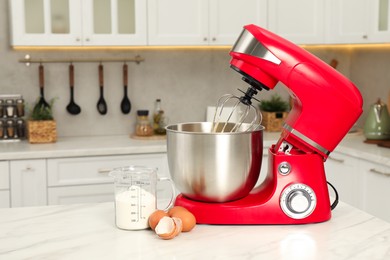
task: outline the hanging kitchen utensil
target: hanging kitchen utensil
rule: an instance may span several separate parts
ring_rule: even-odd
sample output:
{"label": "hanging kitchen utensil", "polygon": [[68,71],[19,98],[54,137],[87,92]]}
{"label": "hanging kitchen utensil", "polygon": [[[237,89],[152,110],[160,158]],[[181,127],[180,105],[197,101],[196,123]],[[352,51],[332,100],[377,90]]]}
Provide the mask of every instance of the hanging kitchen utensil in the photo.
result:
{"label": "hanging kitchen utensil", "polygon": [[73,64],[70,64],[69,67],[69,74],[70,92],[70,102],[67,106],[66,108],[69,113],[73,115],[76,115],[80,113],[81,112],[81,108],[74,102],[74,68]]}
{"label": "hanging kitchen utensil", "polygon": [[105,115],[107,112],[107,105],[104,99],[103,86],[104,81],[103,72],[103,66],[101,63],[98,68],[99,72],[99,79],[100,93],[100,97],[98,101],[97,106],[98,111],[101,115]]}
{"label": "hanging kitchen utensil", "polygon": [[39,80],[40,94],[40,98],[38,102],[34,107],[33,109],[34,113],[36,113],[46,108],[50,108],[50,106],[46,101],[44,97],[44,68],[42,64],[40,64],[39,67]]}
{"label": "hanging kitchen utensil", "polygon": [[123,114],[128,114],[131,110],[131,103],[127,95],[127,91],[128,85],[127,87],[128,81],[128,67],[126,63],[123,66],[123,78],[124,92],[124,96],[121,103],[121,110]]}

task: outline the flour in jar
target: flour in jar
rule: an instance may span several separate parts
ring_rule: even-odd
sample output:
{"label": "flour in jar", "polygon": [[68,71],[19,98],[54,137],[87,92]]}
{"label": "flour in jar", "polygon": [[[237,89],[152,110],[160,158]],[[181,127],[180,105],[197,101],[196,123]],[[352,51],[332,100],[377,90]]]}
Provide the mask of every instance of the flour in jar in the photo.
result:
{"label": "flour in jar", "polygon": [[116,223],[117,227],[121,229],[134,230],[145,229],[149,227],[148,223],[148,219],[151,214],[156,210],[156,198],[153,194],[139,186],[131,185],[127,190],[117,194],[115,198],[116,218]]}

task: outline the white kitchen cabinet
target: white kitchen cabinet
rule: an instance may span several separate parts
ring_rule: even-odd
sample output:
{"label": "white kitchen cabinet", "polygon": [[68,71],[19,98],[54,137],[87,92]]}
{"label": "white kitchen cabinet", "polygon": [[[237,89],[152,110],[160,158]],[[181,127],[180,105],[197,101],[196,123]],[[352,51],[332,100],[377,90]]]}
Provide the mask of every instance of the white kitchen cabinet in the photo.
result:
{"label": "white kitchen cabinet", "polygon": [[269,7],[268,18],[268,26],[269,30],[297,44],[307,44],[324,43],[325,34],[324,33],[324,26],[325,14],[324,10],[325,4],[325,0],[293,0],[295,1],[287,0],[273,0],[268,2]]}
{"label": "white kitchen cabinet", "polygon": [[389,0],[331,0],[326,2],[327,23],[326,34],[326,43],[386,43],[390,41],[390,7]]}
{"label": "white kitchen cabinet", "polygon": [[331,183],[336,189],[339,195],[340,200],[356,207],[362,209],[362,197],[361,188],[363,184],[361,181],[361,173],[358,168],[359,160],[350,156],[336,152],[332,152],[325,163],[325,170],[327,181]]}
{"label": "white kitchen cabinet", "polygon": [[[152,154],[137,154],[129,155],[97,156],[69,158],[47,159],[48,181],[48,203],[52,205],[57,204],[84,203],[94,202],[113,201],[114,191],[113,178],[107,175],[113,168],[133,165],[137,165],[150,167],[154,167],[158,169],[158,176],[169,176],[166,153],[154,153]],[[157,193],[161,188],[160,192],[164,192],[166,186],[158,186]]]}
{"label": "white kitchen cabinet", "polygon": [[46,159],[35,159],[33,160],[20,160],[10,161],[10,179],[11,201],[11,207],[30,206],[39,206],[47,204],[46,175]]}
{"label": "white kitchen cabinet", "polygon": [[370,3],[371,22],[370,25],[370,38],[371,42],[384,43],[388,43],[390,40],[390,5],[389,0],[371,0]]}
{"label": "white kitchen cabinet", "polygon": [[267,4],[267,0],[243,0],[239,1],[233,0],[209,0],[209,6],[210,10],[209,15],[209,32],[208,37],[210,45],[230,45],[234,44],[243,29],[243,26],[249,24],[255,24],[262,27],[267,27],[267,16],[268,18]]}
{"label": "white kitchen cabinet", "polygon": [[149,45],[232,45],[238,37],[244,25],[252,23],[266,27],[267,23],[267,0],[244,0],[240,1],[230,0],[193,0],[189,1],[173,0],[148,0],[148,37]]}
{"label": "white kitchen cabinet", "polygon": [[102,45],[108,46],[117,45],[121,46],[134,45],[147,45],[147,10],[146,12],[147,4],[145,0],[83,0],[83,31],[84,45],[93,45],[91,46]]}
{"label": "white kitchen cabinet", "polygon": [[9,190],[0,190],[0,208],[9,208],[10,206],[10,194]]}
{"label": "white kitchen cabinet", "polygon": [[82,157],[68,158],[48,159],[48,187],[90,184],[96,184],[113,183],[113,178],[107,175],[113,168],[132,165],[139,165],[158,168],[158,175],[167,176],[167,159],[165,153],[157,154],[142,154],[134,155],[112,156],[100,156]]}
{"label": "white kitchen cabinet", "polygon": [[380,164],[368,161],[362,160],[360,162],[360,167],[359,167],[363,174],[363,180],[364,184],[362,190],[359,192],[363,194],[363,209],[369,213],[375,216],[383,219],[390,222],[390,209],[388,201],[390,197],[390,167]]}
{"label": "white kitchen cabinet", "polygon": [[372,40],[370,36],[371,7],[373,4],[373,0],[328,0],[326,3],[326,43],[367,43]]}
{"label": "white kitchen cabinet", "polygon": [[10,0],[11,25],[12,39],[11,44],[14,46],[76,46],[123,45],[146,45],[146,2],[142,0],[30,0]]}
{"label": "white kitchen cabinet", "polygon": [[0,208],[9,207],[10,207],[10,197],[9,192],[10,194],[9,187],[9,165],[8,161],[0,161]]}
{"label": "white kitchen cabinet", "polygon": [[15,46],[22,45],[80,45],[82,40],[81,36],[82,32],[81,9],[81,1],[75,0],[52,1],[48,0],[9,0],[11,24],[11,45]]}
{"label": "white kitchen cabinet", "polygon": [[114,184],[101,184],[99,185],[87,185],[60,187],[48,187],[48,205],[56,205],[86,203],[94,203],[114,201]]}
{"label": "white kitchen cabinet", "polygon": [[8,161],[0,161],[0,190],[8,190],[9,188],[9,166]]}

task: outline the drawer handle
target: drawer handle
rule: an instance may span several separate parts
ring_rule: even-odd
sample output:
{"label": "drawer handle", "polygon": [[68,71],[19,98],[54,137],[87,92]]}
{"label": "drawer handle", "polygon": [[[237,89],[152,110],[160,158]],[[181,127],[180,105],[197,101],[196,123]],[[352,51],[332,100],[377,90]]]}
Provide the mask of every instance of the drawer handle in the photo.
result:
{"label": "drawer handle", "polygon": [[98,168],[98,173],[101,174],[107,174],[113,170],[109,168],[100,168],[99,170]]}
{"label": "drawer handle", "polygon": [[374,168],[371,168],[369,171],[374,173],[384,175],[388,177],[390,177],[390,173],[385,172],[378,170]]}
{"label": "drawer handle", "polygon": [[329,160],[330,159],[337,162],[342,163],[344,163],[345,160],[344,159],[340,159],[329,156]]}

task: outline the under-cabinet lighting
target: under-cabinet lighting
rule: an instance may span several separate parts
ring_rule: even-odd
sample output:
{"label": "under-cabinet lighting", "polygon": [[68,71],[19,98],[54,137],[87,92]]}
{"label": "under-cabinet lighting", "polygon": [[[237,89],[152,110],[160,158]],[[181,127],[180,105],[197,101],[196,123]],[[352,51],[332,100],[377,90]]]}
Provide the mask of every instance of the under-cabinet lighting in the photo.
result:
{"label": "under-cabinet lighting", "polygon": [[[230,50],[233,46],[14,46],[12,50],[21,51],[122,51],[133,50],[137,51],[142,50]],[[390,49],[390,43],[375,43],[371,44],[317,44],[309,45],[305,44],[300,46],[304,48],[309,50],[320,49],[360,49],[383,50]]]}
{"label": "under-cabinet lighting", "polygon": [[217,49],[222,50],[230,50],[232,46],[14,46],[12,50],[21,51],[116,51],[137,50],[135,51],[144,50],[213,50]]}

